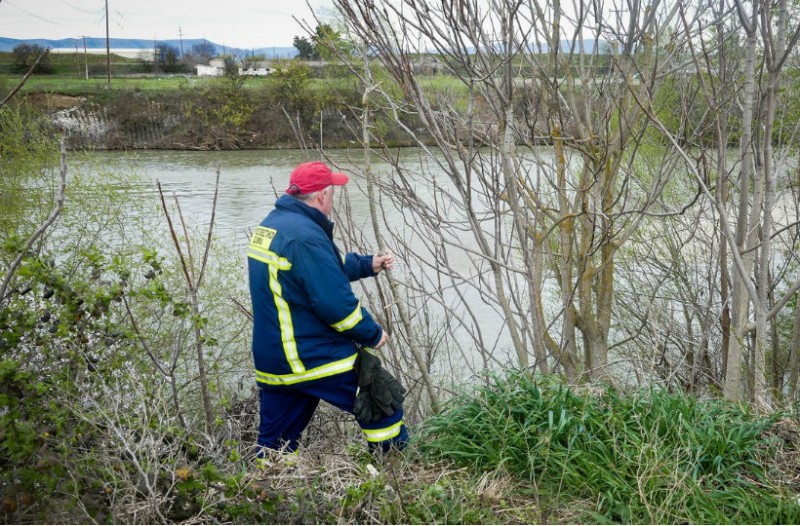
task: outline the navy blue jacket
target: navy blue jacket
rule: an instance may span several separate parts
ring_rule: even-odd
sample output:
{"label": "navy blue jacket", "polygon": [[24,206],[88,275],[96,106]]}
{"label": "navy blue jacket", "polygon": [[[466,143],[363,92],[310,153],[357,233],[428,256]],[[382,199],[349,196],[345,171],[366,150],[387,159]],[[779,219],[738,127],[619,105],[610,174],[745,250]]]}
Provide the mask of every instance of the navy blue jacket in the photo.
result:
{"label": "navy blue jacket", "polygon": [[371,257],[349,253],[343,259],[333,240],[333,224],[324,214],[289,195],[283,195],[277,201],[274,209],[253,233],[248,250],[249,279],[254,319],[252,348],[258,382],[263,386],[293,385],[347,372],[353,368],[357,350],[356,344],[373,347],[381,340],[382,330],[354,295],[349,282],[374,275]]}

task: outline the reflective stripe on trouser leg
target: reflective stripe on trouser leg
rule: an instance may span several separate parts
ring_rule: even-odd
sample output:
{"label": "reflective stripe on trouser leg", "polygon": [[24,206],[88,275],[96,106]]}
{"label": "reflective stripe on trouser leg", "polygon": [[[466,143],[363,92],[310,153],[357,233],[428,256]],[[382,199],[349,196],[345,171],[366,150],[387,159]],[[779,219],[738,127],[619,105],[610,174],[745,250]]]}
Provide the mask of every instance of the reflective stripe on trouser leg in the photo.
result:
{"label": "reflective stripe on trouser leg", "polygon": [[403,449],[406,445],[409,439],[408,433],[403,419],[404,415],[403,409],[399,408],[395,413],[376,422],[359,422],[369,446],[370,450],[380,449],[386,452],[393,447],[397,449]]}
{"label": "reflective stripe on trouser leg", "polygon": [[400,435],[401,429],[404,423],[402,419],[400,421],[385,428],[373,429],[366,429],[362,427],[362,429],[368,442],[381,442],[392,439]]}

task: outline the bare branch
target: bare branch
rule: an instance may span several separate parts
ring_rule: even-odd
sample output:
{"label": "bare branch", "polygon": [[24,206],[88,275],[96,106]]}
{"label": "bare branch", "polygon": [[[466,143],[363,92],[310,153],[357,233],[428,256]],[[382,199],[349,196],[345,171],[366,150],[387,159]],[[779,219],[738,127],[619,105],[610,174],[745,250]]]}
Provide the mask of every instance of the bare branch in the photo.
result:
{"label": "bare branch", "polygon": [[18,85],[0,102],[0,107],[4,106],[24,85],[35,70],[43,58],[48,54],[50,49],[48,47],[39,55],[34,63],[27,72],[22,78]]}

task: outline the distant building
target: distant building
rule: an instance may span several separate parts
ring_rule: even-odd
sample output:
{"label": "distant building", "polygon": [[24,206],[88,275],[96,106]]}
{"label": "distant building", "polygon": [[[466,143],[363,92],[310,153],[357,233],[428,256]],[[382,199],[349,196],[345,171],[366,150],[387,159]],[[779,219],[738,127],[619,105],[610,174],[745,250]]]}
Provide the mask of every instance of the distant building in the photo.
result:
{"label": "distant building", "polygon": [[[152,61],[155,54],[153,49],[129,48],[110,48],[110,54],[116,55],[127,58],[137,58]],[[78,51],[79,54],[106,55],[106,48],[87,48],[86,50],[81,46],[79,46]],[[54,48],[50,50],[50,53],[55,54],[76,54],[76,48]]]}
{"label": "distant building", "polygon": [[260,76],[264,76],[269,75],[272,71],[271,63],[267,62],[263,62],[259,61],[254,63],[249,64],[247,69],[239,68],[239,75]]}
{"label": "distant building", "polygon": [[208,76],[213,77],[224,76],[224,61],[220,59],[212,59],[208,65],[199,64],[195,66],[197,72],[197,76],[201,77]]}
{"label": "distant building", "polygon": [[202,77],[208,77],[223,76],[223,69],[208,65],[199,64],[195,66],[197,76]]}

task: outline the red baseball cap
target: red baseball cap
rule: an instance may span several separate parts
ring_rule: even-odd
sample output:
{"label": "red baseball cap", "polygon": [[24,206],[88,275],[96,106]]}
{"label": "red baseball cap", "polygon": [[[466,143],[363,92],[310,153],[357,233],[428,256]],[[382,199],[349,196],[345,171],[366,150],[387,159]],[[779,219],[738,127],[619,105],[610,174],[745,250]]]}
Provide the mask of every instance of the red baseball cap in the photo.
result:
{"label": "red baseball cap", "polygon": [[338,186],[345,185],[349,180],[348,176],[342,173],[333,172],[327,165],[319,161],[303,163],[297,166],[290,175],[290,184],[286,191],[289,195],[308,194],[321,190],[331,185]]}

